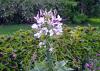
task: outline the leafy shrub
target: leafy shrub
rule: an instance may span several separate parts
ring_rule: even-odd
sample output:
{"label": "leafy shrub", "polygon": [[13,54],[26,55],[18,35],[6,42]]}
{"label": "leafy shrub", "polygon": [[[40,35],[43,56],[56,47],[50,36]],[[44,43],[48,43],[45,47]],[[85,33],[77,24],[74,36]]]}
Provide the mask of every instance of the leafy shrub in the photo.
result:
{"label": "leafy shrub", "polygon": [[[64,38],[58,39],[57,38],[58,42],[56,41],[57,42],[53,44],[55,44],[55,48],[56,46],[58,50],[59,51],[63,52],[58,54],[59,56],[63,56],[59,58],[61,59],[65,59],[63,58],[71,60],[72,64],[70,65],[76,67],[81,67],[82,65],[82,69],[84,68],[84,64],[86,61],[87,63],[89,59],[95,58],[96,53],[100,51],[98,50],[100,47],[100,39],[97,37],[100,37],[99,35],[100,33],[95,31],[97,29],[93,27],[76,27],[75,29],[71,29],[71,30],[66,29],[65,31],[67,31],[67,35],[65,32],[64,34]],[[71,33],[69,32],[70,30],[71,32]]]}
{"label": "leafy shrub", "polygon": [[78,10],[82,12],[86,15],[90,17],[96,16],[94,17],[100,17],[100,13],[99,15],[100,9],[100,1],[98,0],[77,0],[78,4]]}
{"label": "leafy shrub", "polygon": [[[61,62],[62,63],[63,60],[68,60],[67,64],[64,63],[64,66],[61,67],[64,68],[68,67],[72,68],[77,71],[81,71],[84,70],[85,66],[85,63],[87,63],[92,59],[97,59],[95,60],[99,61],[99,58],[97,58],[96,54],[100,52],[100,32],[95,30],[97,29],[94,27],[88,26],[90,27],[81,27],[79,26],[74,28],[66,27],[64,28],[64,32],[62,36],[55,36],[51,38],[51,42],[53,43],[53,51],[51,52],[52,56],[52,60],[53,60],[55,66],[56,66],[55,64],[58,63],[57,66],[61,60]],[[46,61],[45,48],[46,47],[43,47],[39,48],[38,45],[39,41],[43,40],[45,38],[43,37],[42,36],[41,40],[37,39],[34,38],[34,31],[30,30],[26,31],[21,30],[12,35],[5,35],[7,36],[0,35],[0,71],[12,71],[16,70],[21,71],[28,71],[34,69],[35,69],[36,65],[41,65],[41,62]],[[42,69],[45,69],[45,65],[43,62],[43,66]],[[40,67],[40,68],[42,67],[38,66],[36,67]],[[99,66],[98,64],[97,66]],[[59,71],[58,69],[57,71]]]}
{"label": "leafy shrub", "polygon": [[74,15],[73,20],[74,23],[83,24],[85,24],[83,23],[87,21],[87,16],[83,14],[77,14],[79,15]]}
{"label": "leafy shrub", "polygon": [[24,1],[20,0],[0,0],[0,6],[1,4],[0,11],[0,23],[7,23],[11,22],[22,23],[31,23],[31,20],[33,23],[33,15],[41,8],[46,8],[50,10],[51,8],[56,9],[57,9],[60,15],[65,19],[71,21],[75,20],[74,17],[75,16],[76,16],[81,13],[77,10],[77,3],[78,5],[77,1],[73,0],[47,0],[49,1],[45,0],[37,0],[39,1],[33,0],[22,0]]}
{"label": "leafy shrub", "polygon": [[7,23],[11,22],[22,23],[22,22],[27,20],[27,18],[31,17],[34,13],[34,9],[35,11],[34,6],[34,1],[32,0],[0,0],[0,21],[1,19],[0,23]]}
{"label": "leafy shrub", "polygon": [[5,71],[5,70],[9,71],[10,69],[10,71],[17,70],[22,70],[20,69],[24,70],[22,69],[26,67],[24,66],[30,66],[28,65],[30,61],[29,58],[31,58],[32,53],[34,53],[34,44],[33,46],[34,42],[33,43],[34,40],[32,32],[28,31],[24,32],[26,31],[19,31],[17,32],[12,36],[0,36],[0,56],[1,54],[0,61],[1,61],[0,64],[0,71]]}
{"label": "leafy shrub", "polygon": [[[38,1],[34,0],[0,0],[0,24],[3,23],[15,22],[20,23],[30,23],[30,21],[34,18],[30,18],[41,8],[46,8],[50,10],[51,8],[55,9],[56,8],[59,12],[59,14],[70,22],[75,21],[75,23],[81,23],[79,22],[84,20],[85,21],[83,17],[83,20],[81,19],[78,20],[74,18],[80,17],[78,16],[80,15],[84,17],[88,16],[91,17],[95,16],[96,17],[100,17],[100,1],[98,0],[36,0]],[[81,15],[82,14],[84,15]]]}

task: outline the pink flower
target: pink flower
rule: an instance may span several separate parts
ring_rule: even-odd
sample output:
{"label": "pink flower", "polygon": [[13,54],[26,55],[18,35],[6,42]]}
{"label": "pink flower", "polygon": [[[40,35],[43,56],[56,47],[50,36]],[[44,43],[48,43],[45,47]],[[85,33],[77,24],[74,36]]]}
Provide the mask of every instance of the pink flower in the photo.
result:
{"label": "pink flower", "polygon": [[96,56],[100,56],[100,54],[96,54]]}
{"label": "pink flower", "polygon": [[[33,18],[35,19],[37,23],[33,24],[32,27],[32,28],[37,30],[35,34],[34,35],[35,38],[39,38],[43,35],[45,36],[49,35],[48,36],[60,35],[64,32],[63,31],[62,25],[63,25],[61,21],[63,19],[59,16],[61,15],[57,15],[57,11],[56,10],[52,11],[53,10],[48,11],[44,10],[46,11],[40,10],[36,16]],[[40,42],[39,45],[40,49],[43,45],[45,47],[46,46],[44,41],[42,42]],[[50,48],[49,51],[52,52],[53,50],[53,48]]]}
{"label": "pink flower", "polygon": [[58,15],[58,17],[52,16],[51,22],[53,26],[61,24],[62,26],[61,20],[63,19],[59,17],[61,16]]}
{"label": "pink flower", "polygon": [[42,11],[43,10],[40,10],[37,15],[37,16],[34,17],[34,18],[37,22],[37,23],[41,24],[44,23],[44,17]]}
{"label": "pink flower", "polygon": [[93,67],[93,64],[90,63],[86,63],[85,66],[90,69]]}
{"label": "pink flower", "polygon": [[42,17],[44,16],[43,10],[41,8],[39,11],[39,16]]}
{"label": "pink flower", "polygon": [[37,17],[33,17],[36,19],[37,23],[42,24],[44,23],[44,17],[40,17],[36,16]]}
{"label": "pink flower", "polygon": [[34,34],[35,38],[37,36],[38,39],[42,34],[47,35],[49,32],[49,36],[57,35],[61,35],[63,31],[62,30],[62,22],[61,21],[62,19],[59,14],[58,16],[56,10],[53,11],[51,10],[47,12],[48,11],[44,10],[46,11],[40,10],[37,15],[38,16],[34,17],[36,19],[37,23],[38,24],[33,24],[32,27],[34,29],[39,29],[37,30],[42,32],[40,33],[41,32],[36,32],[38,33]]}

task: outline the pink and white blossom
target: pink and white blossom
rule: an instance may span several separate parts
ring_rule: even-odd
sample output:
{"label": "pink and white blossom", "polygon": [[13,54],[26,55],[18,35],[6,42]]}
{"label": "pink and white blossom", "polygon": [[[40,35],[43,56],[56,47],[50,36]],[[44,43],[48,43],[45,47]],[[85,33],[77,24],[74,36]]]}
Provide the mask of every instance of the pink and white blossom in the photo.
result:
{"label": "pink and white blossom", "polygon": [[47,35],[49,32],[49,36],[57,35],[61,35],[63,31],[62,30],[62,25],[63,25],[61,21],[62,21],[62,17],[61,19],[60,15],[57,15],[57,11],[55,9],[54,11],[52,10],[48,11],[48,12],[45,10],[46,11],[40,10],[36,16],[33,18],[36,20],[37,24],[33,24],[32,27],[34,29],[38,29],[38,32],[35,34],[34,35],[35,37],[40,38],[42,34]]}

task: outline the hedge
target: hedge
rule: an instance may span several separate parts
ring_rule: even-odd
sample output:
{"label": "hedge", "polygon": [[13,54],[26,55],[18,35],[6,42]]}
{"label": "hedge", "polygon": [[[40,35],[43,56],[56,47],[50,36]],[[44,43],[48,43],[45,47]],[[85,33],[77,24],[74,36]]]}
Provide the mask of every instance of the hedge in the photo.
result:
{"label": "hedge", "polygon": [[[64,31],[63,35],[61,36],[56,36],[52,37],[52,41],[54,50],[53,49],[52,56],[54,62],[64,60],[68,60],[68,61],[67,65],[77,71],[79,70],[80,71],[84,70],[85,66],[85,63],[89,62],[89,60],[93,59],[97,59],[95,60],[99,61],[98,57],[95,55],[98,54],[100,51],[100,32],[95,29],[97,28],[93,27],[89,26],[90,27],[82,27],[78,26],[74,28],[69,27],[65,27],[63,31]],[[38,45],[39,41],[40,41],[44,39],[42,36],[41,40],[33,38],[34,31],[32,30],[23,31],[25,30],[20,30],[11,35],[0,35],[0,71],[30,71],[30,69],[33,69],[35,64],[33,63],[38,62],[38,63],[44,61],[45,61],[46,57],[45,52],[45,47],[43,47],[39,48]],[[98,67],[98,63],[99,62],[95,63],[95,67]]]}

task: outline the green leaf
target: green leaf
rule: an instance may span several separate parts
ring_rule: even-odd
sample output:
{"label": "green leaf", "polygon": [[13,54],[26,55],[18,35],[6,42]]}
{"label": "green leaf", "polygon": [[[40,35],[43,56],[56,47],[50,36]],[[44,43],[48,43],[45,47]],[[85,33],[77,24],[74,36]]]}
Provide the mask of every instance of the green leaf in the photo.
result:
{"label": "green leaf", "polygon": [[35,63],[35,65],[34,69],[30,70],[31,71],[48,71],[48,70],[45,63],[43,62],[39,63]]}

